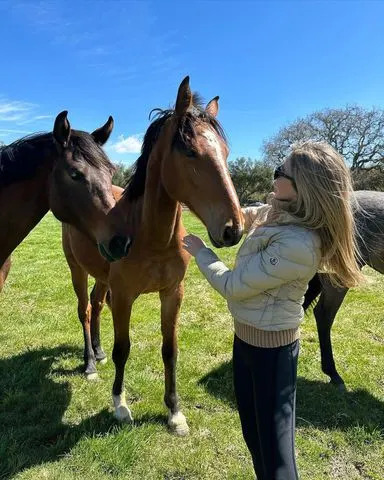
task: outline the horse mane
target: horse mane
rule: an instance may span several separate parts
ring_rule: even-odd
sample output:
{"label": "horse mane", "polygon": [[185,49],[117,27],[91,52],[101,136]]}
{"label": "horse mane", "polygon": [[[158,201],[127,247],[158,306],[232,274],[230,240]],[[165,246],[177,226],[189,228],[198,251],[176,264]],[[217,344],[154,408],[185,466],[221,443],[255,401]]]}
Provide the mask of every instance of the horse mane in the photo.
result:
{"label": "horse mane", "polygon": [[42,153],[45,147],[52,138],[52,134],[44,133],[39,133],[24,137],[6,146],[0,147],[0,186],[6,186],[21,181],[27,180],[33,177],[44,159]]}
{"label": "horse mane", "polygon": [[[39,167],[45,163],[49,157],[53,158],[59,156],[52,133],[37,133],[26,136],[6,146],[0,147],[0,186],[5,186],[30,179],[34,177]],[[113,171],[115,168],[106,155],[103,150],[93,139],[89,133],[75,130],[71,130],[71,144],[73,148],[73,156],[74,160],[81,157],[89,164],[97,168],[103,168]]]}
{"label": "horse mane", "polygon": [[[133,167],[133,172],[127,182],[123,195],[127,196],[128,200],[132,201],[140,197],[144,194],[148,161],[153,148],[156,143],[162,128],[166,121],[175,113],[174,109],[168,109],[164,110],[157,108],[151,111],[149,115],[150,120],[153,114],[154,119],[145,133],[140,155]],[[172,141],[172,147],[188,151],[191,147],[191,140],[196,137],[196,131],[195,127],[198,122],[203,122],[211,126],[227,145],[226,135],[221,125],[215,117],[211,115],[204,109],[202,98],[198,93],[194,93],[193,98],[192,105],[183,117],[179,118],[178,128]]]}

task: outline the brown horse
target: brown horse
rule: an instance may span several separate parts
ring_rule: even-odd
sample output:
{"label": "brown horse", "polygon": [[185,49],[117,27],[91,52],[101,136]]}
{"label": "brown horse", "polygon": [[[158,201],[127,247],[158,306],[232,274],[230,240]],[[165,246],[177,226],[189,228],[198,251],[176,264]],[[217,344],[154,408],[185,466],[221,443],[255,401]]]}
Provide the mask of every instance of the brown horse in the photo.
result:
{"label": "brown horse", "polygon": [[[182,249],[182,239],[186,232],[182,223],[181,201],[206,225],[212,243],[217,247],[236,245],[242,236],[243,220],[238,199],[227,168],[228,149],[223,132],[215,117],[218,111],[218,97],[214,98],[204,109],[198,104],[197,96],[192,96],[187,76],[179,87],[175,110],[157,111],[157,117],[149,127],[145,135],[141,155],[136,164],[135,172],[117,204],[126,215],[130,231],[135,239],[129,254],[126,258],[112,264],[105,262],[91,242],[73,227],[64,226],[63,235],[64,250],[71,270],[74,287],[78,298],[78,310],[81,321],[91,315],[92,335],[88,351],[101,349],[99,339],[99,315],[109,287],[111,294],[111,303],[114,327],[114,337],[113,360],[115,364],[115,380],[113,386],[113,399],[115,407],[115,416],[120,420],[131,420],[132,416],[125,399],[123,386],[124,368],[130,352],[129,326],[132,304],[140,294],[159,291],[161,306],[162,355],[165,369],[165,403],[169,410],[168,426],[179,435],[186,435],[189,429],[184,415],[180,412],[176,390],[177,335],[176,328],[183,295],[183,281],[190,256]],[[91,298],[92,305],[88,305],[87,288],[87,276],[88,272],[97,279]],[[86,373],[96,372],[94,360],[86,357]]]}
{"label": "brown horse", "polygon": [[0,291],[8,273],[10,265],[10,254],[50,209],[59,220],[72,224],[82,231],[98,245],[101,252],[108,260],[118,259],[127,253],[130,241],[125,233],[126,229],[123,219],[114,207],[115,201],[113,197],[111,179],[114,168],[101,147],[108,139],[113,127],[113,120],[110,116],[105,125],[90,134],[82,131],[71,130],[66,110],[57,116],[54,125],[53,133],[35,135],[26,137],[0,149]]}
{"label": "brown horse", "polygon": [[10,256],[0,268],[0,291],[1,293],[4,284],[9,272],[11,265],[11,259]]}

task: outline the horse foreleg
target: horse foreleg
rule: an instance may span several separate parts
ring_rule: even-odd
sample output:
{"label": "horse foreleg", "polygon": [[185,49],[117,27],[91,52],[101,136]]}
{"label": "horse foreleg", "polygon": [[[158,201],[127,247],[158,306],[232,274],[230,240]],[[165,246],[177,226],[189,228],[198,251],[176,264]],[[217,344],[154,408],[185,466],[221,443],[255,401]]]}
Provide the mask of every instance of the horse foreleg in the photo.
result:
{"label": "horse foreleg", "polygon": [[11,257],[8,257],[0,268],[0,291],[1,293],[2,289],[7,277],[10,270],[11,264]]}
{"label": "horse foreleg", "polygon": [[337,371],[336,368],[333,354],[331,338],[331,329],[337,313],[344,299],[348,289],[339,289],[329,285],[325,285],[318,302],[314,310],[318,333],[320,346],[322,371],[329,376],[332,383],[338,386],[340,390],[344,390],[345,386],[344,381]]}
{"label": "horse foreleg", "polygon": [[176,367],[178,351],[177,340],[177,325],[181,303],[183,296],[183,284],[179,284],[175,291],[170,292],[160,291],[161,309],[161,328],[163,340],[162,349],[162,356],[164,364],[165,380],[165,390],[164,401],[166,406],[169,410],[168,423],[170,429],[178,435],[183,436],[189,434],[189,428],[185,417],[179,409],[178,398],[176,388]]}
{"label": "horse foreleg", "polygon": [[91,307],[88,296],[88,274],[78,263],[73,254],[68,227],[69,226],[63,223],[62,226],[62,243],[63,249],[71,274],[73,287],[78,300],[78,316],[83,328],[84,344],[84,352],[85,374],[89,380],[97,378],[96,361],[92,346],[90,329],[91,311]]}
{"label": "horse foreleg", "polygon": [[107,362],[107,357],[101,346],[100,339],[100,315],[105,303],[106,294],[108,290],[108,286],[106,284],[96,280],[95,284],[93,288],[90,296],[91,302],[91,337],[92,347],[97,361],[103,364]]}
{"label": "horse foreleg", "polygon": [[83,329],[84,343],[84,365],[86,378],[92,381],[98,377],[96,366],[96,358],[92,346],[90,326],[91,322],[91,312],[92,308],[89,302],[88,293],[88,274],[79,266],[70,265],[73,286],[78,300],[78,317],[81,323]]}
{"label": "horse foreleg", "polygon": [[112,358],[115,365],[115,378],[112,391],[112,395],[115,409],[114,415],[120,421],[134,421],[131,412],[126,402],[123,381],[124,383],[124,373],[125,365],[128,359],[130,351],[130,346],[129,327],[131,311],[133,302],[129,299],[124,291],[120,292],[113,288],[112,297],[112,310],[114,329],[114,344]]}

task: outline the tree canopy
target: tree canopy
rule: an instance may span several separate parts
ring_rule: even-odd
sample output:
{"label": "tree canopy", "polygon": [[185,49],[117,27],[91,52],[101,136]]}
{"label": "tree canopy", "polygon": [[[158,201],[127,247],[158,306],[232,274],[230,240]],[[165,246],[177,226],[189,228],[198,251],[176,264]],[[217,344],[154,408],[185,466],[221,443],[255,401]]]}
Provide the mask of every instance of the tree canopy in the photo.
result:
{"label": "tree canopy", "polygon": [[116,169],[112,178],[112,182],[113,184],[124,188],[126,185],[128,180],[132,173],[132,166],[125,166],[124,164],[120,163],[119,164],[115,164]]}
{"label": "tree canopy", "polygon": [[264,201],[264,197],[272,190],[272,183],[273,169],[269,166],[262,162],[243,157],[239,157],[234,161],[229,163],[229,169],[233,183],[239,198],[240,204],[243,205],[251,203],[255,201]]}
{"label": "tree canopy", "polygon": [[328,142],[340,153],[344,156],[352,171],[356,171],[376,169],[384,171],[384,110],[373,108],[368,110],[358,106],[348,106],[341,109],[327,109],[312,113],[306,117],[297,120],[291,124],[282,128],[275,136],[264,142],[263,149],[264,159],[268,164],[273,165],[281,163],[288,152],[291,145],[295,142],[305,140],[322,140]]}

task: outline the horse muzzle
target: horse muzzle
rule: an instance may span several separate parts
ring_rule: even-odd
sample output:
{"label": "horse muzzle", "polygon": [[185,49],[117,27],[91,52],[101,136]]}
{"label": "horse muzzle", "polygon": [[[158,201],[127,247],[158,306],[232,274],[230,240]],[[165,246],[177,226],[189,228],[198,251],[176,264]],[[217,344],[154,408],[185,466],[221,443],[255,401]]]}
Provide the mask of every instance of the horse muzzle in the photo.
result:
{"label": "horse muzzle", "polygon": [[98,248],[101,255],[109,262],[116,261],[128,255],[132,242],[131,237],[127,236],[115,235],[110,241],[107,246],[103,243],[98,243]]}
{"label": "horse muzzle", "polygon": [[236,245],[240,240],[242,238],[243,232],[242,228],[230,226],[225,226],[221,234],[217,237],[216,237],[208,231],[209,237],[213,245],[217,248],[228,247]]}

